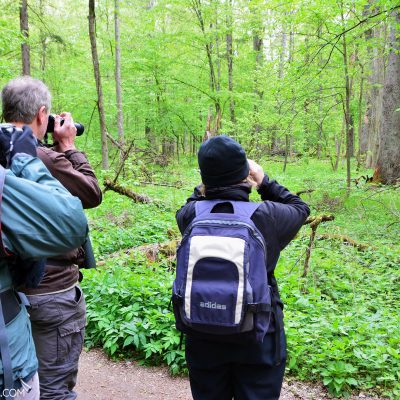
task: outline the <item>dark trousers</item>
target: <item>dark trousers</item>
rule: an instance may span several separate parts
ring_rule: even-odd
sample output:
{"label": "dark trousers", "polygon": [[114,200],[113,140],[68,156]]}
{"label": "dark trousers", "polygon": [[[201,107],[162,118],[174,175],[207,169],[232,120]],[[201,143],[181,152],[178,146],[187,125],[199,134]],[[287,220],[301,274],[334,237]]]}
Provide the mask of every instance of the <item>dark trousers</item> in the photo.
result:
{"label": "dark trousers", "polygon": [[283,329],[281,335],[281,363],[277,365],[275,333],[267,334],[262,344],[250,343],[246,344],[224,343],[202,340],[187,335],[186,344],[186,358],[188,366],[192,395],[194,400],[252,400],[275,400],[279,399],[285,369],[286,357],[286,341]]}
{"label": "dark trousers", "polygon": [[67,291],[53,294],[28,296],[31,306],[29,311],[32,327],[32,332],[39,364],[40,400],[75,400],[77,396],[73,389],[76,383],[79,357],[83,346],[86,317],[86,309],[84,297],[81,288],[77,286]]}

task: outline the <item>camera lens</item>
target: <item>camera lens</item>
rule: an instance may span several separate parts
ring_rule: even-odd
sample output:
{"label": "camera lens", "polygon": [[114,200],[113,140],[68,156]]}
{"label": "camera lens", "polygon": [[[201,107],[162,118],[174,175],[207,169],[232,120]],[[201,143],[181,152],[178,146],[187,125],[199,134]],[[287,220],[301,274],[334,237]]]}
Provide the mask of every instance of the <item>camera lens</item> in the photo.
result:
{"label": "camera lens", "polygon": [[[46,133],[52,133],[54,132],[54,128],[55,118],[54,116],[50,114],[48,120],[48,124],[46,129]],[[77,134],[75,135],[79,136],[83,134],[85,129],[83,125],[79,123],[74,123],[75,126],[77,130]],[[60,125],[63,125],[65,119],[61,118],[60,123]]]}

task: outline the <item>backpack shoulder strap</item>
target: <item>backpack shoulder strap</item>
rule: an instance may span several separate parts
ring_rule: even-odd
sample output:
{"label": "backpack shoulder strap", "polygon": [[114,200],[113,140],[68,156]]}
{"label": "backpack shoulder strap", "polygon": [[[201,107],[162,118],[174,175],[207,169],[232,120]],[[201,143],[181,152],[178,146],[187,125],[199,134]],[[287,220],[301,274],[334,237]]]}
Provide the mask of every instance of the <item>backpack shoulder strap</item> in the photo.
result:
{"label": "backpack shoulder strap", "polygon": [[251,219],[252,216],[257,209],[260,205],[260,203],[240,201],[226,200],[203,200],[199,201],[196,201],[195,205],[196,217],[200,216],[204,216],[210,214],[215,205],[223,203],[229,203],[232,205],[235,216],[236,215],[244,217],[247,219]]}
{"label": "backpack shoulder strap", "polygon": [[2,198],[6,173],[6,171],[4,167],[0,165],[0,257],[7,257],[11,255],[6,249],[4,246],[2,238],[2,227],[1,223],[2,209],[1,204],[2,206]]}
{"label": "backpack shoulder strap", "polygon": [[225,202],[227,201],[219,200],[200,200],[195,202],[195,209],[196,217],[203,216],[211,213],[212,210],[215,205],[219,203]]}
{"label": "backpack shoulder strap", "polygon": [[257,210],[261,203],[251,202],[239,201],[235,201],[237,202],[232,202],[234,207],[234,211],[236,215],[244,216],[250,220],[254,213]]}

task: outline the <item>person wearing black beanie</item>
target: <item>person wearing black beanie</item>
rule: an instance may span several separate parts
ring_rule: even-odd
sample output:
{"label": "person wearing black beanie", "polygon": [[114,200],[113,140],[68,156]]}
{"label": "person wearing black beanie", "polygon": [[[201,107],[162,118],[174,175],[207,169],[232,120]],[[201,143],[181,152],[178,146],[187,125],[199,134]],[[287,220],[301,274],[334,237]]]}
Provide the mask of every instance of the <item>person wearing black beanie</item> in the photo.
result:
{"label": "person wearing black beanie", "polygon": [[[218,287],[203,268],[207,262],[211,271],[220,271],[220,261],[216,258],[214,270],[212,266],[212,256],[206,256],[214,248],[221,249],[223,254],[232,254],[223,246],[227,239],[238,239],[234,235],[230,237],[212,236],[213,240],[194,235],[192,228],[194,219],[199,216],[201,224],[213,223],[213,221],[203,222],[202,218],[208,219],[208,214],[200,214],[210,207],[210,213],[216,213],[215,220],[221,213],[236,214],[233,218],[225,217],[227,221],[238,218],[237,209],[239,202],[250,202],[249,197],[252,187],[256,187],[261,199],[251,210],[255,210],[249,217],[259,235],[263,237],[266,247],[265,265],[273,312],[270,324],[260,341],[232,341],[232,337],[226,335],[204,334],[204,328],[196,330],[192,323],[185,330],[179,307],[174,302],[174,310],[178,328],[186,333],[186,348],[185,352],[189,373],[191,390],[194,400],[279,400],[286,363],[286,342],[283,321],[283,305],[280,299],[277,282],[274,273],[280,253],[294,237],[309,215],[309,207],[298,197],[269,177],[256,162],[247,159],[245,151],[240,144],[228,136],[220,135],[209,139],[202,144],[198,153],[198,161],[202,183],[189,198],[186,203],[176,214],[177,223],[180,231],[188,241],[182,241],[181,248],[189,243],[207,242],[208,248],[198,247],[198,261],[193,261],[189,282],[215,289],[212,293],[218,293]],[[189,299],[195,299],[191,284],[183,287],[182,304],[191,304]],[[187,254],[180,252],[177,258],[177,270],[182,276],[186,263],[192,258],[180,255]],[[224,288],[232,285],[232,278],[218,275]],[[214,228],[208,226],[202,229],[217,229],[214,221]],[[234,266],[233,259],[225,260]],[[199,280],[202,273],[205,280]],[[220,303],[215,308],[222,307]]]}
{"label": "person wearing black beanie", "polygon": [[245,152],[241,145],[231,138],[225,135],[213,137],[203,143],[200,148],[198,154],[198,162],[203,184],[209,187],[228,186],[242,181],[248,177],[249,173],[249,166]]}

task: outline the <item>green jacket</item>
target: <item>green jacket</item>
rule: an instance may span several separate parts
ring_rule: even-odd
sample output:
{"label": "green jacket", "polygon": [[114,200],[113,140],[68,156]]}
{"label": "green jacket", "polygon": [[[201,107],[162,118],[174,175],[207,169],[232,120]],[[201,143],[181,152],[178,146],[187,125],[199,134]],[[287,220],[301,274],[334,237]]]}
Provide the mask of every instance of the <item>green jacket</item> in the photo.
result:
{"label": "green jacket", "polygon": [[[66,252],[81,245],[87,234],[87,221],[80,201],[77,197],[73,197],[49,172],[39,159],[25,155],[14,158],[10,170],[6,170],[6,175],[1,205],[1,224],[3,244],[6,249],[22,258],[39,259],[45,258]],[[38,366],[31,331],[30,322],[25,307],[21,305],[21,311],[6,327],[11,356],[14,381],[30,376],[36,371]],[[12,283],[7,258],[0,258],[0,292],[12,288]],[[0,388],[3,383],[2,364],[0,360]]]}

